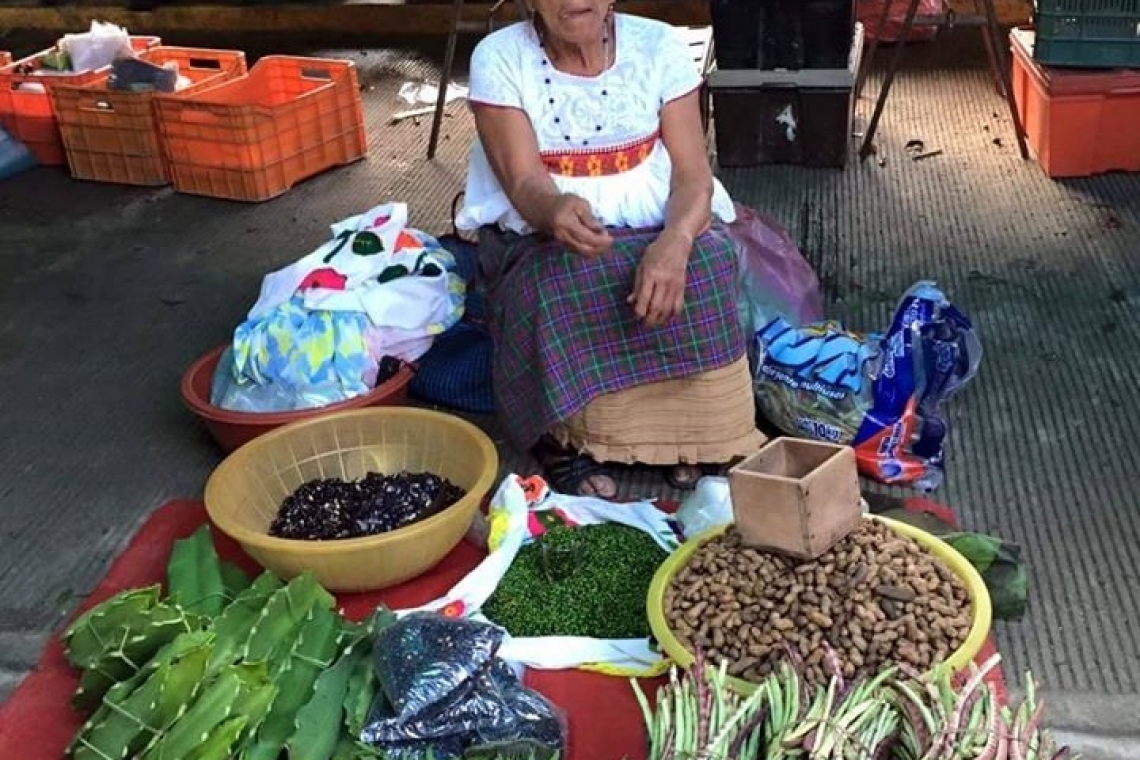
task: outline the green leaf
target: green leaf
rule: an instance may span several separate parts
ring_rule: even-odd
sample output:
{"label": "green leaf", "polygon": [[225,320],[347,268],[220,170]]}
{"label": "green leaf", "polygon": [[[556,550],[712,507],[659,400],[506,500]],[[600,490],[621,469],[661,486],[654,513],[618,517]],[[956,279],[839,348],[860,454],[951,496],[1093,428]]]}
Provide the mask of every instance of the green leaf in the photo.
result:
{"label": "green leaf", "polygon": [[221,564],[221,574],[226,601],[231,601],[236,599],[239,594],[251,586],[251,578],[239,567],[234,563],[223,561]]}
{"label": "green leaf", "polygon": [[321,673],[316,682],[311,699],[298,712],[293,734],[287,743],[290,760],[327,760],[334,754],[342,728],[344,713],[344,705],[350,677],[367,651],[363,646],[346,650],[333,666]]}
{"label": "green leaf", "polygon": [[187,611],[213,618],[220,614],[226,602],[221,566],[208,525],[204,525],[189,538],[175,542],[168,564],[167,571],[169,598]]}

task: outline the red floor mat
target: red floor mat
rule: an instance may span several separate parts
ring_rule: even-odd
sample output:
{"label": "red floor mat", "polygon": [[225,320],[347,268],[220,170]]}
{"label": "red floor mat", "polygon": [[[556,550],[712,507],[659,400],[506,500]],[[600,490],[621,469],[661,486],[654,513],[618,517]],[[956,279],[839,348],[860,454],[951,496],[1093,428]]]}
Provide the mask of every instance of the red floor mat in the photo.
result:
{"label": "red floor mat", "polygon": [[[570,732],[567,760],[641,760],[645,755],[641,714],[627,680],[575,671],[531,671],[526,681],[568,712]],[[0,757],[24,760],[58,760],[82,723],[82,717],[71,709],[68,703],[78,684],[77,675],[65,659],[57,636],[48,643],[38,665],[0,709]],[[172,542],[192,534],[205,520],[205,510],[199,502],[173,502],[156,511],[137,533],[81,608],[85,609],[125,589],[162,582]],[[380,602],[396,608],[420,605],[443,594],[480,561],[480,552],[463,542],[429,574],[404,585],[381,592],[340,596],[338,601],[347,615],[359,620]],[[219,553],[255,572],[257,566],[232,542],[216,533]],[[992,641],[980,655],[981,660],[993,652]]]}

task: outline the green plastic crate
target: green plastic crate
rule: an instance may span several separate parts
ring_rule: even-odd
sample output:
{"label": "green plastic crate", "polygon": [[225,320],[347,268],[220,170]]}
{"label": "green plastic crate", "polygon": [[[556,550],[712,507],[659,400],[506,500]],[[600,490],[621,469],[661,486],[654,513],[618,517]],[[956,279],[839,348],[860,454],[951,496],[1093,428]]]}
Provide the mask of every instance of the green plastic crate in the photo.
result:
{"label": "green plastic crate", "polygon": [[1037,0],[1036,17],[1037,42],[1034,57],[1039,63],[1052,66],[1088,68],[1140,68],[1140,0]]}

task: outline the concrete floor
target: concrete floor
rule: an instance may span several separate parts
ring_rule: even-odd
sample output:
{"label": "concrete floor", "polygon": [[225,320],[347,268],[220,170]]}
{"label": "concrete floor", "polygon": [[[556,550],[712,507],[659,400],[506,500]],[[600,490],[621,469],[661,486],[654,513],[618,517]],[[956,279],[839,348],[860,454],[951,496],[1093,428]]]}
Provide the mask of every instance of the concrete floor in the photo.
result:
{"label": "concrete floor", "polygon": [[[1131,433],[1140,423],[1132,388],[1140,377],[1140,266],[1140,174],[1052,183],[1035,164],[1020,161],[1001,101],[993,93],[972,38],[956,38],[916,51],[898,83],[880,133],[880,160],[835,171],[778,167],[720,172],[731,193],[785,223],[825,281],[831,314],[861,329],[881,329],[898,295],[917,278],[935,278],[978,324],[986,349],[981,375],[953,405],[948,480],[936,497],[956,507],[966,526],[1023,543],[1033,571],[1031,609],[1025,621],[996,628],[1010,681],[1031,668],[1042,682],[1050,719],[1095,760],[1140,759],[1140,653],[1135,635],[1140,599],[1136,577],[1140,516],[1133,486],[1140,462]],[[197,496],[219,455],[177,396],[180,373],[197,355],[225,341],[254,298],[262,275],[319,245],[330,223],[387,199],[410,202],[415,227],[446,232],[450,199],[461,187],[471,126],[461,104],[452,104],[438,160],[423,160],[428,120],[387,124],[389,114],[407,107],[395,97],[401,81],[431,74],[432,60],[406,50],[322,51],[355,59],[361,68],[372,153],[368,161],[318,177],[274,202],[251,206],[178,195],[170,191],[73,182],[62,169],[40,169],[0,185],[0,386],[5,390],[0,419],[7,441],[0,452],[0,695],[12,687],[36,660],[45,636],[66,616],[149,512],[170,498]],[[944,153],[925,162],[910,161],[903,146],[914,138]],[[626,492],[661,493],[656,480],[627,480]],[[969,52],[946,62],[946,49]]]}

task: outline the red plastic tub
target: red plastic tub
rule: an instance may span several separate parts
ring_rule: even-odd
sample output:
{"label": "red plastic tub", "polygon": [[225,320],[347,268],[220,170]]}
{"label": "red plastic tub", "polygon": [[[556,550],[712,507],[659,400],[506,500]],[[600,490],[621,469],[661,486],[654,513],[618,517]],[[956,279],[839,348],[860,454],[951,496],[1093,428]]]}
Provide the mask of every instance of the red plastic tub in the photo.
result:
{"label": "red plastic tub", "polygon": [[221,448],[228,453],[261,435],[281,426],[335,412],[374,406],[396,406],[406,404],[408,396],[408,386],[414,374],[410,366],[404,365],[397,374],[368,393],[343,402],[319,408],[279,413],[252,413],[231,411],[212,405],[210,399],[213,379],[220,357],[228,346],[222,346],[211,351],[195,361],[184,374],[181,383],[181,392],[184,403],[201,419],[212,436]]}

